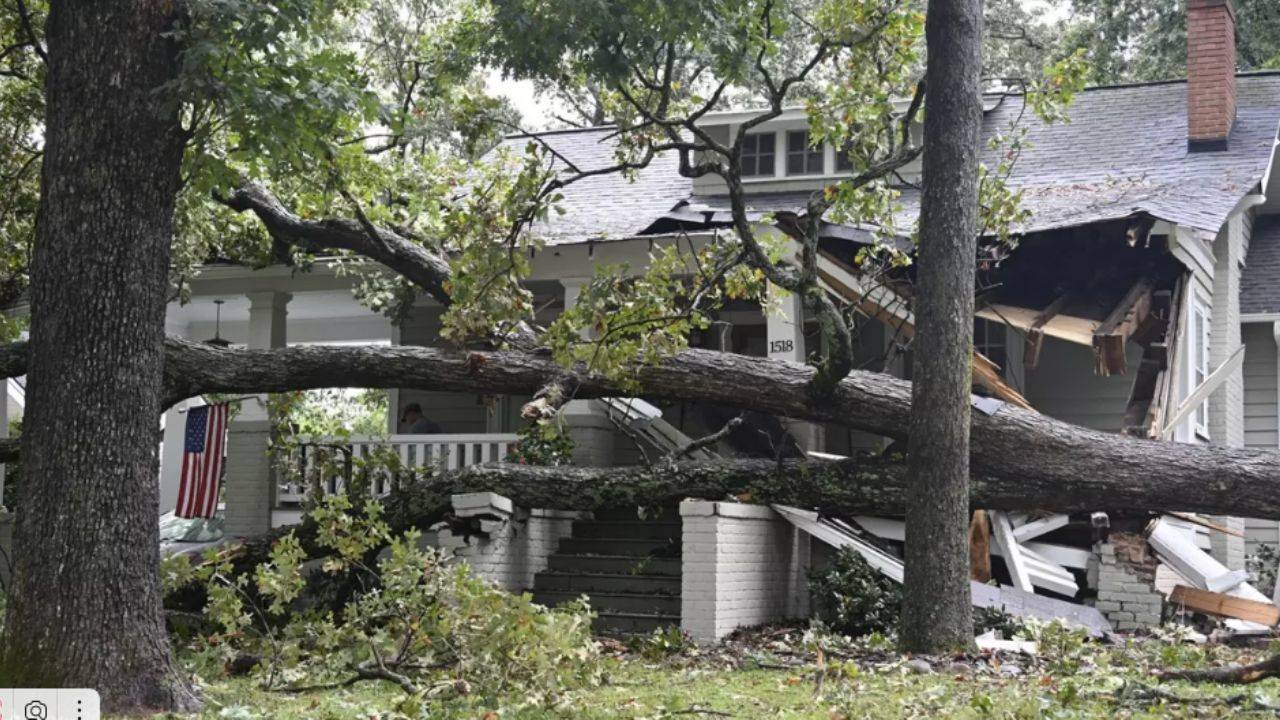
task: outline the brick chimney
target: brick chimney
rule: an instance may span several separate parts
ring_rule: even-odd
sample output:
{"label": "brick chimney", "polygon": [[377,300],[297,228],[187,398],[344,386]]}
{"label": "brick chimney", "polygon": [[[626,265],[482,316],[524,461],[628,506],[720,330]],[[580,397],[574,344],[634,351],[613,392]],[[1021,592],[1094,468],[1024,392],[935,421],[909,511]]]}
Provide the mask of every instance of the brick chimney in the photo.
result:
{"label": "brick chimney", "polygon": [[1236,116],[1235,58],[1235,11],[1231,0],[1187,0],[1187,111],[1189,152],[1227,150],[1230,131]]}

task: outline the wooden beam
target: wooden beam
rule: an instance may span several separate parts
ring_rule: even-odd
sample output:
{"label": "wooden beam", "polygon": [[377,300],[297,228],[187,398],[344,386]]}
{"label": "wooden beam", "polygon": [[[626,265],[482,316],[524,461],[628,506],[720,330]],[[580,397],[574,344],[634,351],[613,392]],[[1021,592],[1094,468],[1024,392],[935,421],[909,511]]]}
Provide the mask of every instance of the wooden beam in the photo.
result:
{"label": "wooden beam", "polygon": [[1042,310],[1027,330],[1024,351],[1024,366],[1029,369],[1034,369],[1038,363],[1044,336],[1044,326],[1057,317],[1070,299],[1070,294],[1064,293]]}
{"label": "wooden beam", "polygon": [[1095,352],[1095,372],[1102,376],[1124,373],[1126,369],[1125,346],[1128,340],[1150,314],[1154,284],[1152,280],[1144,277],[1134,284],[1099,327],[1094,332],[1092,342]]}
{"label": "wooden beam", "polygon": [[1015,588],[1028,592],[1033,592],[1033,585],[1027,563],[1013,535],[1012,527],[1008,517],[1005,513],[998,511],[989,511],[995,544],[1005,562]]}
{"label": "wooden beam", "polygon": [[1235,352],[1206,378],[1178,407],[1176,411],[1167,420],[1162,431],[1162,439],[1169,439],[1174,433],[1179,423],[1184,419],[1197,407],[1204,403],[1217,388],[1231,376],[1240,370],[1243,364],[1245,347],[1242,343]]}
{"label": "wooden beam", "polygon": [[1181,608],[1214,616],[1233,618],[1268,626],[1274,626],[1280,622],[1280,608],[1270,603],[1250,600],[1182,585],[1177,585],[1170,596],[1170,601]]}
{"label": "wooden beam", "polygon": [[[914,337],[914,319],[904,299],[890,288],[879,286],[869,291],[864,289],[853,271],[826,253],[819,253],[819,277],[829,292],[842,298],[857,307],[863,314],[881,321],[908,341]],[[1027,409],[1033,409],[1027,399],[1000,378],[999,366],[980,354],[975,352],[972,368],[973,382],[1000,400]]]}
{"label": "wooden beam", "polygon": [[[1100,324],[1098,321],[1060,313],[1040,327],[1044,335],[1084,346],[1092,346],[1093,334]],[[978,317],[1002,323],[1026,332],[1033,326],[1042,311],[1010,305],[992,304],[984,307],[976,313]]]}
{"label": "wooden beam", "polygon": [[1071,521],[1067,514],[1054,514],[1019,526],[1013,529],[1013,536],[1020,543],[1043,535],[1065,526]]}

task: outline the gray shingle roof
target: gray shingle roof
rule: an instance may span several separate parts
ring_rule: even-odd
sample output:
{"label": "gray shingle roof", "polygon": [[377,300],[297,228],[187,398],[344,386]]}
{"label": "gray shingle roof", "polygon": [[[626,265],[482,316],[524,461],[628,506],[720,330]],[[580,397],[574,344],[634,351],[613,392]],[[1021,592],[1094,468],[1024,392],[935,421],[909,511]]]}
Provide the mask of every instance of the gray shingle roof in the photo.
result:
{"label": "gray shingle roof", "polygon": [[1257,219],[1250,242],[1246,266],[1241,280],[1240,301],[1241,314],[1280,313],[1280,216],[1265,216]]}
{"label": "gray shingle roof", "polygon": [[[1185,85],[1182,81],[1089,89],[1078,94],[1070,109],[1071,123],[1045,125],[1028,112],[1021,119],[1028,128],[1027,146],[1016,164],[1012,184],[1023,191],[1023,205],[1032,213],[1030,221],[1018,230],[1028,232],[1088,224],[1143,213],[1178,224],[1216,233],[1238,201],[1260,181],[1270,162],[1280,117],[1280,73],[1257,73],[1238,76],[1238,116],[1227,151],[1188,153],[1186,146]],[[678,206],[690,203],[708,208],[723,208],[726,198],[691,197],[692,183],[678,174],[676,157],[661,156],[631,181],[617,174],[586,179],[564,190],[564,214],[537,228],[552,244],[637,235]],[[581,169],[606,167],[614,162],[613,128],[543,134],[543,138]],[[1023,98],[1011,95],[984,117],[984,132],[989,135],[1006,129],[1022,110]],[[806,194],[786,193],[751,198],[752,205],[760,211],[802,208]],[[918,212],[918,196],[912,191],[905,192],[898,227],[912,227]],[[528,142],[528,137],[505,140],[516,147]]]}
{"label": "gray shingle roof", "polygon": [[[565,212],[537,226],[536,231],[552,245],[598,239],[617,239],[638,235],[655,220],[670,210],[691,193],[692,181],[680,176],[678,169],[678,159],[673,153],[660,155],[631,179],[617,173],[589,177],[574,183],[562,191],[564,198],[559,204]],[[602,169],[616,165],[614,128],[595,128],[588,130],[539,133],[538,140],[547,144],[581,171]],[[501,145],[520,152],[533,139],[527,135],[506,138]],[[551,165],[569,171],[568,165],[562,160],[553,158]]]}

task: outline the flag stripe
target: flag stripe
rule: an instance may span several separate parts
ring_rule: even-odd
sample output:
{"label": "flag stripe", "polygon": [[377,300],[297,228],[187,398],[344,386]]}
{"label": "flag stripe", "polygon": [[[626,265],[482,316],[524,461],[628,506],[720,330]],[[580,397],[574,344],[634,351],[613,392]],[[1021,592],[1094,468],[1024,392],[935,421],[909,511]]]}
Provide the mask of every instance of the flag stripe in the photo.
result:
{"label": "flag stripe", "polygon": [[221,404],[191,409],[188,414],[182,469],[178,499],[175,512],[180,518],[210,518],[216,513],[225,446],[228,406]]}

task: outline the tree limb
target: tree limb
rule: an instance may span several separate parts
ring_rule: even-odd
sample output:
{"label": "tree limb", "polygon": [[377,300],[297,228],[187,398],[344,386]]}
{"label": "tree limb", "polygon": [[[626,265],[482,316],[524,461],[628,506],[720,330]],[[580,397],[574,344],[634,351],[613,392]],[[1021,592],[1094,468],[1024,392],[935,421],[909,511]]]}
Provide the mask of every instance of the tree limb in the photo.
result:
{"label": "tree limb", "polygon": [[[1047,509],[1106,507],[1133,510],[1163,509],[1280,519],[1280,454],[1274,451],[1156,442],[1083,428],[1006,404],[990,415],[975,411],[972,418],[972,474],[998,480],[1005,500],[991,496],[991,502],[1026,503],[1028,486],[1038,488],[1037,503]],[[197,394],[278,392],[325,387],[378,387],[516,395],[532,392],[566,371],[545,355],[515,351],[463,351],[411,346],[302,346],[271,350],[223,349],[173,338],[167,341],[166,398],[169,404]],[[836,385],[829,397],[816,399],[808,390],[816,369],[797,363],[704,350],[686,350],[656,365],[638,368],[632,385],[589,374],[573,374],[579,399],[642,394],[647,399],[696,401],[815,422],[834,423],[900,439],[907,437],[911,413],[910,382],[857,369]]]}

